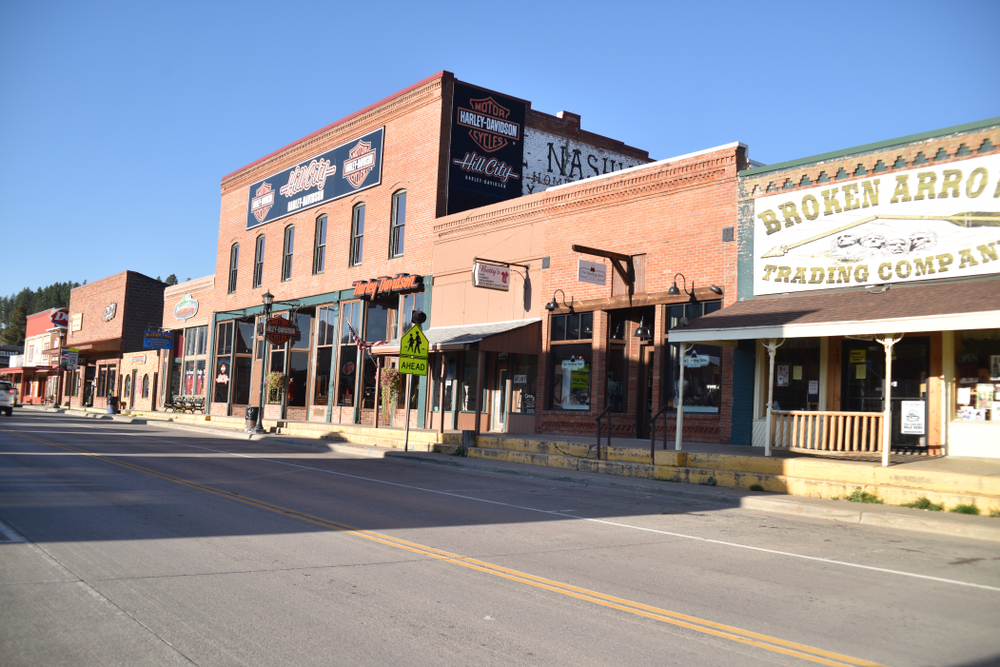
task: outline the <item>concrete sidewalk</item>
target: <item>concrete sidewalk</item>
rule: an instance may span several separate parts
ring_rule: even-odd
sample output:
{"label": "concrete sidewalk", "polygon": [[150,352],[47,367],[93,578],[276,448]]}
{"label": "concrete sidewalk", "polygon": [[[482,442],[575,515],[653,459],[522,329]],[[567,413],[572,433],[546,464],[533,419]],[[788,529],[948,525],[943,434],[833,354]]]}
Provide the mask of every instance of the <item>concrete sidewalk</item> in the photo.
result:
{"label": "concrete sidewalk", "polygon": [[[249,436],[241,419],[159,413],[130,416],[39,407],[28,409],[140,424],[153,423],[235,438],[358,455],[456,467],[478,471],[648,493],[683,495],[715,504],[856,523],[1000,541],[1000,518],[921,510],[894,506],[924,497],[949,509],[959,504],[975,504],[985,516],[1000,509],[1000,460],[892,455],[890,467],[882,468],[880,457],[854,458],[779,452],[767,458],[761,448],[685,443],[683,452],[655,450],[656,464],[650,463],[649,441],[615,438],[599,462],[595,457],[595,438],[563,436],[482,434],[466,456],[454,456],[461,448],[461,433],[411,429],[410,451],[404,451],[400,429],[293,422],[272,422],[270,434]],[[888,504],[865,504],[832,499],[849,497],[856,489],[875,495]]]}

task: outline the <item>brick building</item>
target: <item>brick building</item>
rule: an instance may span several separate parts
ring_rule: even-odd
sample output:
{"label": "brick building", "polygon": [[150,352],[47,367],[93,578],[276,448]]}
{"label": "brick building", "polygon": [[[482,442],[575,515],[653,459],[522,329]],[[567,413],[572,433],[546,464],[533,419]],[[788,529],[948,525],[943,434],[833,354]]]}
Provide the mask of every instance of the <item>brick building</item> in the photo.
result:
{"label": "brick building", "polygon": [[[132,355],[148,355],[151,362],[158,353],[143,346],[145,330],[160,330],[163,318],[165,283],[133,271],[125,271],[72,289],[70,297],[69,314],[69,329],[65,347],[78,351],[79,368],[66,373],[63,392],[67,403],[74,406],[107,407],[112,397],[131,405],[136,378],[142,387],[143,376],[138,373],[139,362]],[[145,383],[150,393],[160,380],[156,370]],[[157,368],[160,363],[152,361],[150,368]],[[123,369],[123,364],[128,366],[126,373]]]}
{"label": "brick building", "polygon": [[716,341],[733,346],[739,387],[733,414],[733,440],[764,447],[878,454],[887,464],[890,452],[1000,458],[1000,234],[1000,117],[741,172],[739,180],[739,302],[695,322],[675,338],[685,342]]}
{"label": "brick building", "polygon": [[[442,218],[433,227],[434,325],[428,331],[433,372],[428,426],[513,432],[593,435],[598,414],[606,409],[614,436],[649,438],[651,416],[664,407],[668,431],[673,433],[679,358],[671,336],[689,322],[735,301],[737,246],[733,232],[737,214],[736,173],[747,166],[746,147],[736,143],[551,188],[541,193]],[[685,439],[729,443],[732,403],[732,351],[709,345],[696,347],[688,356],[684,400],[690,415],[684,427]],[[382,351],[391,354],[397,349],[391,344]]]}
{"label": "brick building", "polygon": [[55,403],[59,394],[59,361],[60,347],[66,332],[67,312],[66,308],[51,308],[27,316],[26,322],[24,354],[15,356],[19,363],[4,368],[0,376],[16,385],[19,402],[31,404]]}
{"label": "brick building", "polygon": [[[434,327],[432,306],[434,225],[438,219],[536,193],[557,183],[582,181],[650,162],[646,152],[580,129],[580,116],[564,112],[555,116],[534,111],[529,102],[463,83],[443,71],[223,177],[219,238],[209,337],[208,398],[211,415],[240,415],[259,402],[263,369],[275,376],[266,393],[265,415],[269,418],[375,424],[380,369],[387,363],[360,351],[354,336],[370,344],[397,338],[415,310],[432,314],[425,326]],[[265,343],[261,324],[264,294],[273,295],[272,327],[297,332],[281,344]],[[413,381],[414,424],[426,424],[429,399],[427,380]],[[402,412],[387,411],[389,420],[398,425]]]}
{"label": "brick building", "polygon": [[208,339],[212,315],[215,310],[215,276],[207,276],[166,287],[164,291],[162,322],[163,331],[170,336],[172,347],[164,366],[160,369],[161,377],[165,378],[164,387],[156,404],[156,409],[162,408],[166,402],[175,403],[188,400],[203,406],[209,386],[207,371],[209,363]]}

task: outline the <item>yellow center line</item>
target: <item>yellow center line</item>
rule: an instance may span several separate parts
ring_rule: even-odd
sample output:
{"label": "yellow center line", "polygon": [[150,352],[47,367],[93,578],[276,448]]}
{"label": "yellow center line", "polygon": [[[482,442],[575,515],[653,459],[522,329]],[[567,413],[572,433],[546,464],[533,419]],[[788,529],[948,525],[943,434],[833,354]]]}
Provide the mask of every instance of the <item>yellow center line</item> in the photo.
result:
{"label": "yellow center line", "polygon": [[247,505],[396,548],[576,599],[740,643],[825,665],[833,666],[852,665],[863,667],[884,667],[879,664],[703,619],[608,595],[441,550],[436,548],[315,516],[310,514],[153,470],[110,456],[87,451],[18,432],[0,428],[3,432],[99,460],[167,481],[243,503]]}

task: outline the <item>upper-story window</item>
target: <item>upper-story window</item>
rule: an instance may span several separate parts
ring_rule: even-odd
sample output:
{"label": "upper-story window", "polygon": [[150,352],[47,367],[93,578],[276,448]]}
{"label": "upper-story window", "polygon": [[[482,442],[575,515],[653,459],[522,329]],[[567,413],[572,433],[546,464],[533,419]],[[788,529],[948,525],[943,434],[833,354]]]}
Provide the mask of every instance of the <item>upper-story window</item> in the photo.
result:
{"label": "upper-story window", "polygon": [[231,249],[230,262],[228,293],[233,294],[236,290],[239,255],[239,244],[233,244]]}
{"label": "upper-story window", "polygon": [[287,281],[291,279],[292,275],[292,263],[294,248],[294,225],[290,225],[285,228],[284,239],[283,259],[282,264],[282,281]]}
{"label": "upper-story window", "polygon": [[325,266],[325,257],[327,224],[327,215],[320,215],[316,221],[314,251],[313,275],[323,273]]}
{"label": "upper-story window", "polygon": [[259,235],[256,240],[254,273],[253,276],[253,288],[259,288],[262,283],[262,278],[265,243],[265,235]]}
{"label": "upper-story window", "polygon": [[403,255],[404,251],[406,207],[406,202],[407,194],[405,190],[400,190],[393,195],[392,202],[392,215],[390,235],[390,249],[389,254],[390,258]]}
{"label": "upper-story window", "polygon": [[365,215],[365,203],[360,203],[355,206],[353,210],[352,221],[352,233],[350,255],[350,265],[355,266],[361,264],[363,253],[364,219]]}

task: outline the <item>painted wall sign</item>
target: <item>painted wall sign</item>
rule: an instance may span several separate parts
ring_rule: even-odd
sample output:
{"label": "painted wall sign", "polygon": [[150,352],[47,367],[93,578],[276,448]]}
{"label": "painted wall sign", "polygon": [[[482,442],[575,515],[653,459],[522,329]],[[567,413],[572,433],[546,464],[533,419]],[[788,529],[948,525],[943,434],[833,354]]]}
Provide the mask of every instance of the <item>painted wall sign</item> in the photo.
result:
{"label": "painted wall sign", "polygon": [[602,286],[606,285],[606,264],[578,259],[578,280],[584,282]]}
{"label": "painted wall sign", "polygon": [[373,299],[378,296],[404,292],[423,288],[423,277],[404,273],[400,273],[393,277],[380,277],[365,281],[356,281],[352,284],[355,298]]}
{"label": "painted wall sign", "polygon": [[623,170],[649,162],[602,149],[594,146],[526,127],[524,153],[524,175],[522,181],[522,194],[526,195],[543,191],[550,187]]}
{"label": "painted wall sign", "polygon": [[252,184],[249,191],[246,229],[251,229],[320,204],[337,199],[380,184],[384,142],[384,131],[383,127]]}
{"label": "painted wall sign", "polygon": [[792,193],[758,197],[755,202],[754,243],[754,291],[758,295],[843,287],[849,285],[893,283],[1000,273],[1000,155],[991,155],[935,166],[928,165],[843,183],[832,182]]}
{"label": "painted wall sign", "polygon": [[174,315],[175,319],[185,321],[193,317],[198,313],[199,305],[199,301],[189,294],[185,293],[182,298],[177,304],[174,309]]}
{"label": "painted wall sign", "polygon": [[171,332],[147,330],[144,333],[144,338],[143,347],[150,349],[172,349],[173,345],[173,335]]}
{"label": "painted wall sign", "polygon": [[117,308],[117,303],[113,302],[107,306],[104,310],[103,318],[105,322],[111,321],[115,316]]}
{"label": "painted wall sign", "polygon": [[69,311],[65,308],[60,308],[52,311],[50,314],[50,318],[53,325],[59,327],[67,327],[69,323]]}
{"label": "painted wall sign", "polygon": [[524,149],[524,125],[527,104],[518,100],[456,82],[454,92],[449,169],[448,213],[452,213],[521,196]]}
{"label": "painted wall sign", "polygon": [[510,271],[509,267],[484,263],[480,262],[476,262],[473,266],[472,274],[474,287],[478,287],[503,291],[508,291],[510,283]]}
{"label": "painted wall sign", "polygon": [[71,324],[70,328],[72,332],[80,331],[82,328],[82,313],[72,314],[71,320]]}
{"label": "painted wall sign", "polygon": [[146,360],[146,355],[134,355],[130,357],[130,363],[137,364],[144,364]]}

